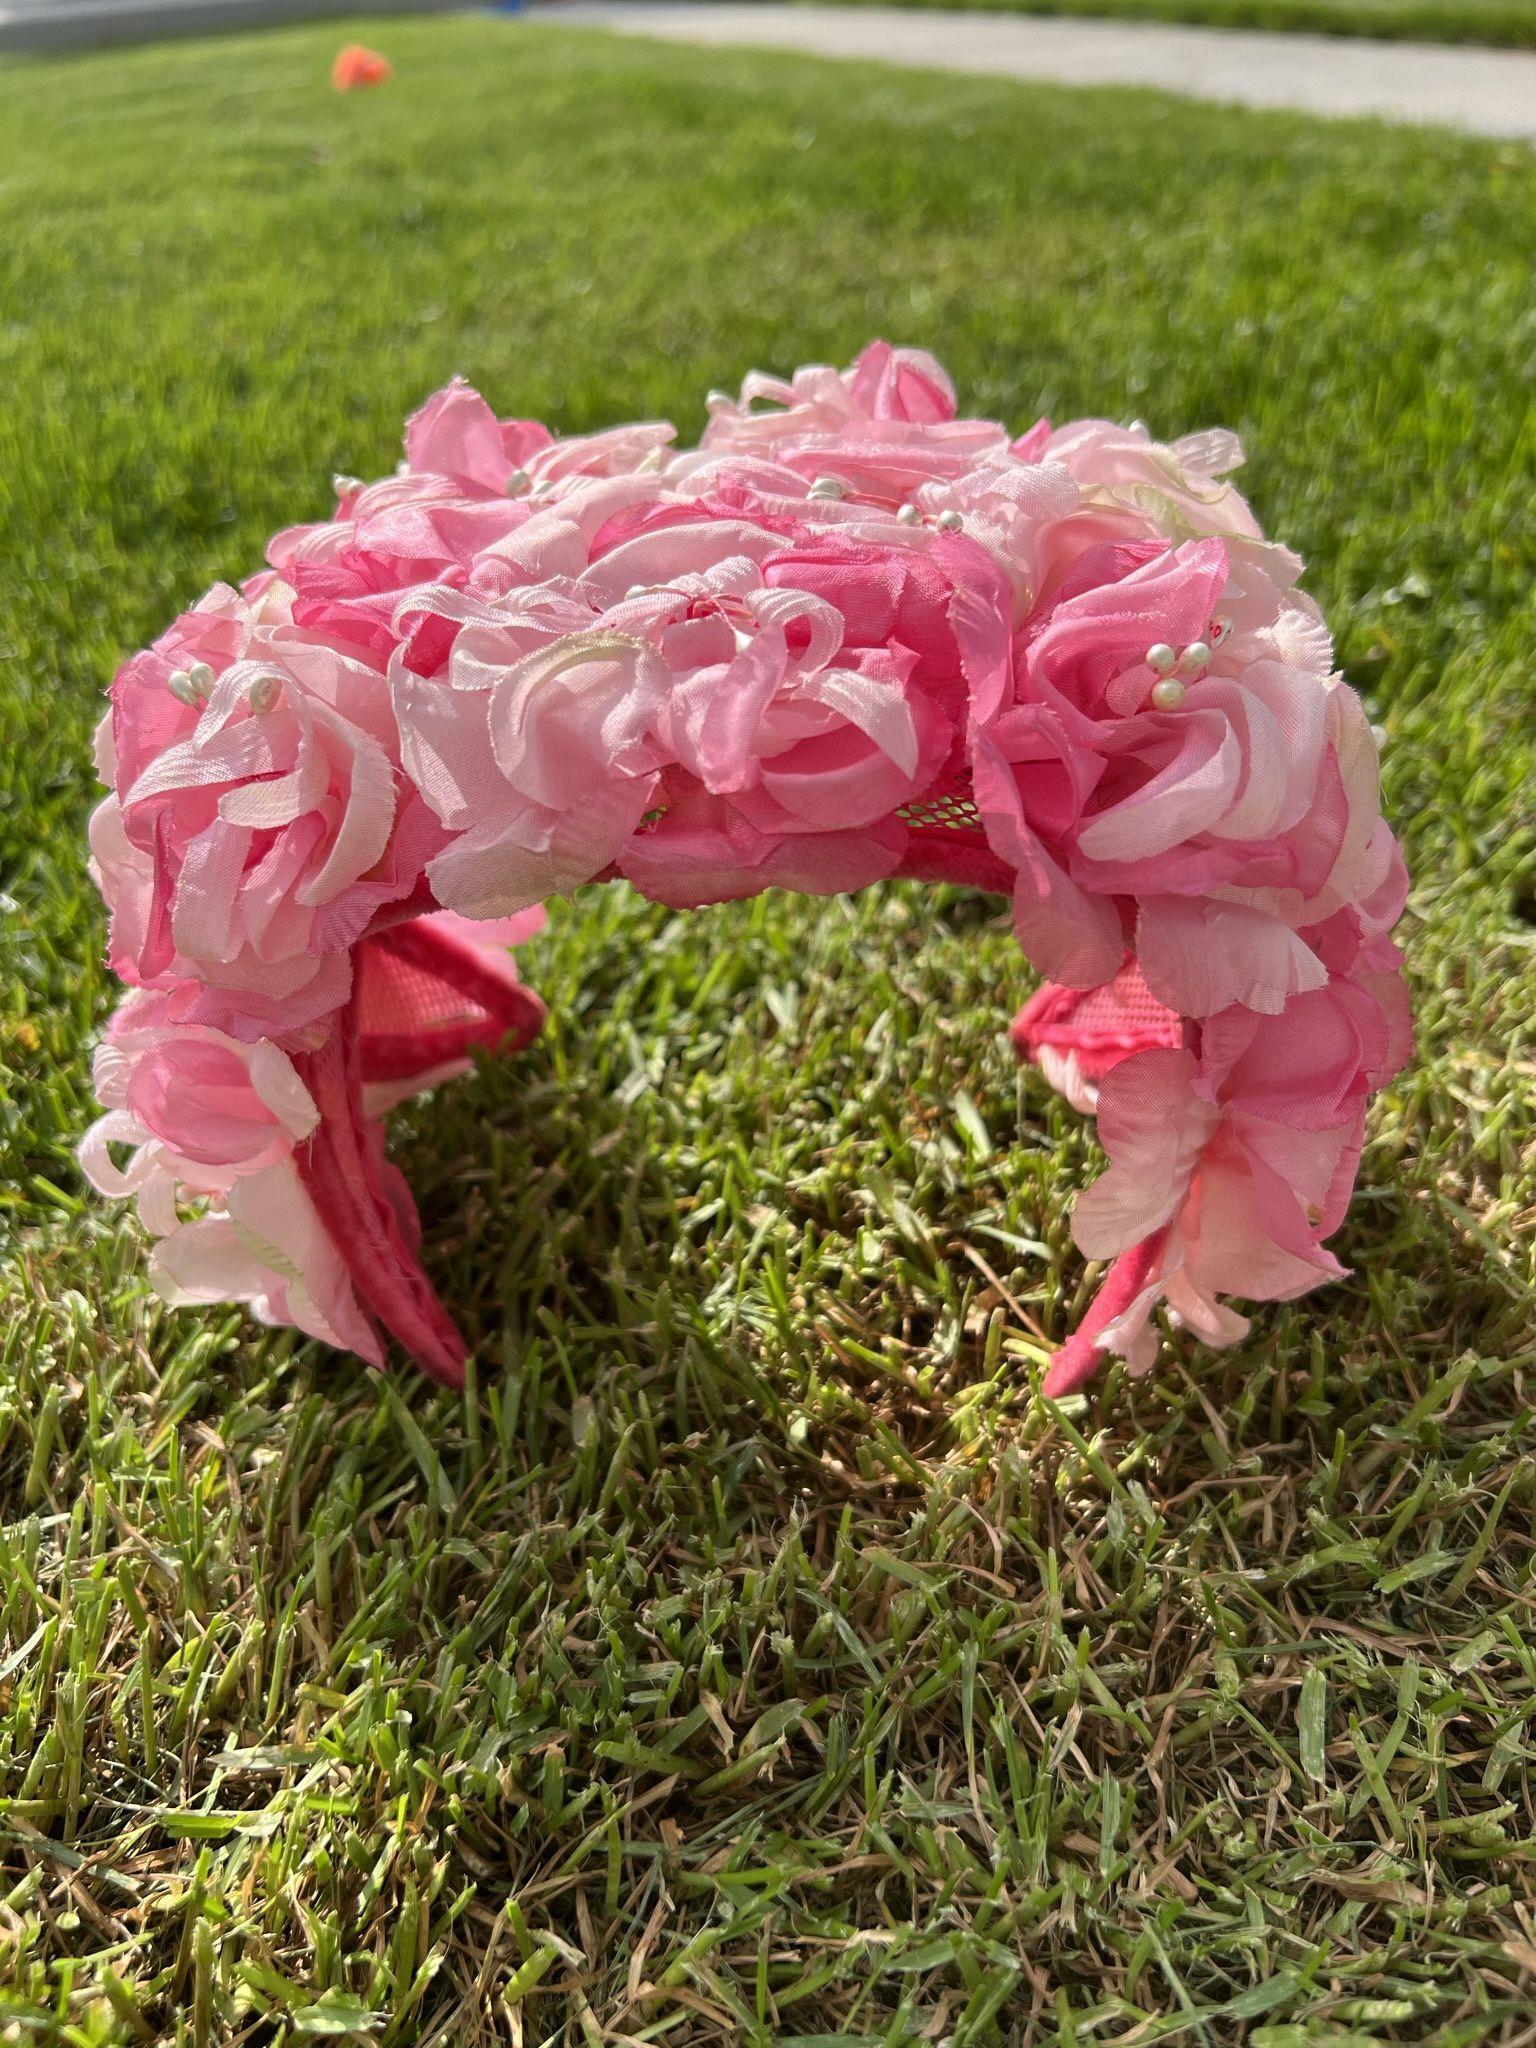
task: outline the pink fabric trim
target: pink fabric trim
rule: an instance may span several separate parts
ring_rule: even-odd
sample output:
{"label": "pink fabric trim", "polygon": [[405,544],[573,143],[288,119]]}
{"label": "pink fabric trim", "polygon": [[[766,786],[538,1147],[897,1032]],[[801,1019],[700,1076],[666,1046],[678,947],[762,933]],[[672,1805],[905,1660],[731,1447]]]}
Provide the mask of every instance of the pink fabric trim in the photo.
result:
{"label": "pink fabric trim", "polygon": [[1062,1398],[1079,1390],[1096,1376],[1103,1363],[1103,1351],[1097,1341],[1099,1334],[1128,1309],[1149,1284],[1169,1233],[1164,1227],[1116,1259],[1078,1328],[1055,1355],[1041,1387],[1046,1398]]}
{"label": "pink fabric trim", "polygon": [[311,1138],[295,1154],[300,1175],[365,1307],[410,1353],[429,1376],[453,1388],[463,1387],[466,1345],[406,1241],[384,1182],[382,1157],[364,1114],[354,1002],[347,1007],[325,1048],[294,1061],[318,1109],[321,1118]]}
{"label": "pink fabric trim", "polygon": [[894,878],[970,887],[1005,897],[1011,895],[1014,883],[1013,872],[983,843],[970,842],[959,834],[936,831],[910,834],[907,849]]}

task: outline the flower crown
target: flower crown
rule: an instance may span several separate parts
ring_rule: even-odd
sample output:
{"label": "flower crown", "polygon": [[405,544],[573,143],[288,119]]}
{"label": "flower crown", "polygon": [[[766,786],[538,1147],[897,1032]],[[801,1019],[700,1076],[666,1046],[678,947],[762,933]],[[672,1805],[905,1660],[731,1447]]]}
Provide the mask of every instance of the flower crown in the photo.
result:
{"label": "flower crown", "polygon": [[102,1116],[81,1146],[86,1174],[107,1195],[136,1195],[158,1290],[174,1303],[232,1299],[381,1365],[387,1331],[436,1379],[458,1384],[467,1348],[419,1264],[417,1213],[382,1136],[390,1105],[536,1035],[544,1013],[507,951],[537,926],[544,898],[616,876],[659,903],[686,908],[781,887],[826,895],[901,876],[1007,893],[1021,947],[1048,981],[1013,1024],[1015,1047],[1097,1123],[1111,1164],[1073,1213],[1078,1247],[1111,1271],[1044,1383],[1053,1395],[1083,1384],[1109,1349],[1144,1371],[1155,1357],[1154,1307],[1219,1346],[1248,1328],[1218,1297],[1288,1300],[1344,1270],[1324,1247],[1353,1191],[1368,1096],[1404,1064],[1411,1030],[1392,929],[1407,891],[1400,851],[1380,816],[1376,741],[1289,552],[1266,541],[1226,475],[1242,452],[1222,431],[1157,445],[1140,426],[1038,424],[1023,436],[957,414],[950,379],[927,353],[874,343],[847,373],[816,366],[712,395],[701,446],[678,452],[664,423],[561,439],[533,421],[503,420],[457,380],[409,421],[399,473],[371,485],[338,476],[334,517],[277,534],[265,569],[237,589],[219,585],[117,675],[97,746],[108,795],[91,820],[94,871],[111,910],[110,963],[130,988],[95,1059]]}

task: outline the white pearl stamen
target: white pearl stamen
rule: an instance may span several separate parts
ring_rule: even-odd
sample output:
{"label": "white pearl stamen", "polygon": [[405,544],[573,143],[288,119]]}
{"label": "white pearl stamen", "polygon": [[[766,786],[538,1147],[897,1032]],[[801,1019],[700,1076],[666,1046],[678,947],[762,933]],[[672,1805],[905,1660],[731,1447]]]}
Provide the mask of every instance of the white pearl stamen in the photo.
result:
{"label": "white pearl stamen", "polygon": [[808,495],[811,499],[821,501],[840,501],[846,494],[846,487],[841,480],[830,476],[818,476],[811,484]]}
{"label": "white pearl stamen", "polygon": [[753,635],[737,627],[733,632],[734,645],[737,652],[745,652],[753,645]]}
{"label": "white pearl stamen", "polygon": [[265,714],[274,709],[282,693],[283,684],[277,676],[267,675],[258,677],[250,686],[249,695],[250,709],[257,714]]}
{"label": "white pearl stamen", "polygon": [[1150,694],[1150,701],[1155,708],[1164,711],[1172,711],[1181,707],[1186,695],[1186,684],[1174,678],[1165,678],[1154,686]]}
{"label": "white pearl stamen", "polygon": [[195,688],[190,674],[186,671],[178,669],[172,671],[167,680],[167,689],[179,701],[192,708],[199,708],[202,701]]}
{"label": "white pearl stamen", "polygon": [[349,474],[338,472],[332,476],[332,488],[338,499],[347,499],[365,488],[361,480]]}
{"label": "white pearl stamen", "polygon": [[904,503],[899,508],[896,514],[897,521],[904,526],[915,526],[921,522],[921,513],[916,505],[909,503]]}
{"label": "white pearl stamen", "polygon": [[1182,652],[1177,665],[1179,674],[1186,677],[1193,677],[1208,667],[1212,656],[1212,649],[1205,640],[1197,640],[1188,645]]}
{"label": "white pearl stamen", "polygon": [[736,401],[729,392],[716,388],[707,391],[706,406],[711,413],[721,410],[736,408]]}
{"label": "white pearl stamen", "polygon": [[960,531],[963,527],[963,518],[960,512],[951,508],[938,513],[936,524],[940,529],[950,532]]}
{"label": "white pearl stamen", "polygon": [[532,488],[532,480],[527,471],[519,467],[513,469],[507,479],[505,487],[506,497],[516,499],[527,495]]}
{"label": "white pearl stamen", "polygon": [[215,683],[215,673],[207,662],[199,661],[193,663],[186,672],[187,678],[198,701],[205,704],[211,694]]}
{"label": "white pearl stamen", "polygon": [[1146,650],[1144,658],[1147,667],[1160,676],[1165,676],[1171,673],[1177,662],[1178,658],[1175,648],[1166,643],[1155,643]]}

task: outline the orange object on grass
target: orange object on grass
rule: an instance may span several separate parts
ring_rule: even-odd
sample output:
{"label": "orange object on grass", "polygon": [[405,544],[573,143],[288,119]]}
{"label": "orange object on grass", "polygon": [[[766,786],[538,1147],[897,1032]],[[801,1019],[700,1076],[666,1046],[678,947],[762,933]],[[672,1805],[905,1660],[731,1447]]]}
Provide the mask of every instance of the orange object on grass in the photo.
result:
{"label": "orange object on grass", "polygon": [[337,90],[346,90],[383,83],[392,77],[392,67],[386,58],[358,43],[343,47],[336,58],[332,70],[332,83]]}

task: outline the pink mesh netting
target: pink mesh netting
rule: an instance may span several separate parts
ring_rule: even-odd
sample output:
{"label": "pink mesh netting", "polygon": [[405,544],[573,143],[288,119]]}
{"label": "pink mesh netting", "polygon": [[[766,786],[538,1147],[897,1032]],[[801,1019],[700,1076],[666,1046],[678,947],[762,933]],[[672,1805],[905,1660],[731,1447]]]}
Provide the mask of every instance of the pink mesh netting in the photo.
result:
{"label": "pink mesh netting", "polygon": [[365,1082],[403,1081],[467,1057],[474,1046],[511,1051],[528,1044],[538,1034],[546,1013],[542,1001],[518,981],[510,956],[467,942],[433,920],[398,926],[374,936],[360,948],[355,1001],[361,1078]]}

